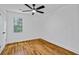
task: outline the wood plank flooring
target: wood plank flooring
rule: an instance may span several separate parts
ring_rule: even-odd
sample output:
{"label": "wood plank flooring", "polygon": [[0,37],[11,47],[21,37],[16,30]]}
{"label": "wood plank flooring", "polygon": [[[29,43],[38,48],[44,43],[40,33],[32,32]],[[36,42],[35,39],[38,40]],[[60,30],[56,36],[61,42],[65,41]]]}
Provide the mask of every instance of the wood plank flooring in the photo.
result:
{"label": "wood plank flooring", "polygon": [[1,53],[1,55],[76,55],[76,53],[75,53],[63,48],[51,43],[46,41],[42,39],[36,39],[32,40],[29,40],[20,42],[10,43],[12,44],[7,44],[4,49]]}

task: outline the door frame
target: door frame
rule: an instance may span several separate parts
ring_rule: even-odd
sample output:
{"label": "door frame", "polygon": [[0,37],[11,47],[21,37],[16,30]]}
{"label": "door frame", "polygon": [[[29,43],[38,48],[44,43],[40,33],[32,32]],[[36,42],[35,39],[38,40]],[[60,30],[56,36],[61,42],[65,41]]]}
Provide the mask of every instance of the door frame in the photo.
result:
{"label": "door frame", "polygon": [[[3,44],[0,48],[0,54],[4,48],[6,44],[7,38],[7,26],[6,15],[6,13],[7,15],[6,10],[2,9],[0,9],[1,14],[2,12],[2,17],[4,24],[3,28],[5,29],[3,30],[2,35],[4,36],[3,40],[4,40]],[[3,32],[4,32],[4,33],[3,34]]]}

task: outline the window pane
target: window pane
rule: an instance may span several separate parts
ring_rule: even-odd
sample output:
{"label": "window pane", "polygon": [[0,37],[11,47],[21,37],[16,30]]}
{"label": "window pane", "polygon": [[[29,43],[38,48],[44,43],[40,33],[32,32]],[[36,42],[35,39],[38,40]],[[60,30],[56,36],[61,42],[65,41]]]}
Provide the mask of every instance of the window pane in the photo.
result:
{"label": "window pane", "polygon": [[14,19],[14,32],[22,32],[22,18],[17,18],[19,17],[15,18]]}

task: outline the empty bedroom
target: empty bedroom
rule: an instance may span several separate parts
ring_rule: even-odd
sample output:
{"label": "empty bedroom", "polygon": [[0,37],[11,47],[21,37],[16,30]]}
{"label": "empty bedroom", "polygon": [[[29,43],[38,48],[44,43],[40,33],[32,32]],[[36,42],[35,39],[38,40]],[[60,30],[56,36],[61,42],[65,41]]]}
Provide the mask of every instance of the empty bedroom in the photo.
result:
{"label": "empty bedroom", "polygon": [[79,46],[78,48],[79,42],[79,4],[0,4],[0,55],[78,55],[79,53]]}

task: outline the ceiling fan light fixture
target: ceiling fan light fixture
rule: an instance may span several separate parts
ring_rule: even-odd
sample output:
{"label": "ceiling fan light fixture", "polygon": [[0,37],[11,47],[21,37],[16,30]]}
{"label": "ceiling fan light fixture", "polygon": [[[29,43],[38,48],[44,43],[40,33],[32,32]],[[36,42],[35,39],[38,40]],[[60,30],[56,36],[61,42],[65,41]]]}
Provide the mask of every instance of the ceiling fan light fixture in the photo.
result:
{"label": "ceiling fan light fixture", "polygon": [[32,10],[33,13],[36,13],[36,10]]}

